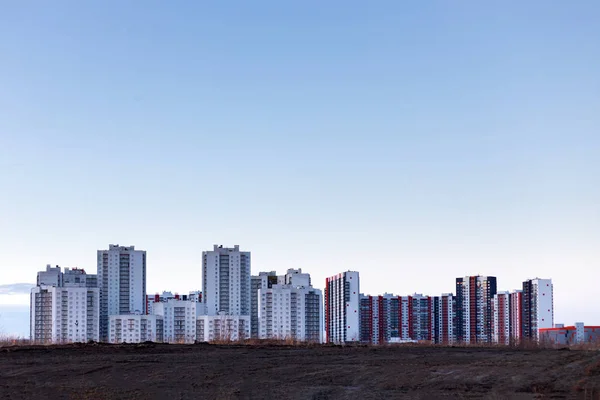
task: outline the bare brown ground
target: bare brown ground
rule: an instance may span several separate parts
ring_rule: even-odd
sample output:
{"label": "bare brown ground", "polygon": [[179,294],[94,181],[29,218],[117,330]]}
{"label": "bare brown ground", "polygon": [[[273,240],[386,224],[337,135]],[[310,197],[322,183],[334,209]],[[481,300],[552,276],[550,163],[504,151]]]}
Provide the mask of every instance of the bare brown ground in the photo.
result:
{"label": "bare brown ground", "polygon": [[132,345],[104,345],[92,344],[43,347],[29,346],[0,348],[0,399],[354,399],[395,399],[477,398],[498,399],[564,398],[600,399],[600,351],[541,350],[522,350],[498,348],[462,348],[417,346],[369,347],[242,345],[170,345],[154,344]]}

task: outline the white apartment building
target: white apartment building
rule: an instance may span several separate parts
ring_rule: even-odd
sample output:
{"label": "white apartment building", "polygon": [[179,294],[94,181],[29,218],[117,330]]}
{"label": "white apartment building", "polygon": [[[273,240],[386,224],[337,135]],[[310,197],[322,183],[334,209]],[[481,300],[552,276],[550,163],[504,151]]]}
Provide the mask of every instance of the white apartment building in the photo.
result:
{"label": "white apartment building", "polygon": [[108,324],[110,315],[146,314],[146,251],[135,250],[134,246],[122,246],[110,244],[108,250],[98,250],[97,258],[98,285],[100,292],[100,334],[101,340],[108,341]]}
{"label": "white apartment building", "polygon": [[224,248],[218,245],[214,245],[213,251],[203,251],[203,301],[206,306],[207,314],[212,316],[221,314],[250,316],[251,310],[251,257],[250,252],[241,252],[238,245],[233,248]]}
{"label": "white apartment building", "polygon": [[325,294],[325,321],[326,341],[334,343],[358,342],[360,339],[360,296],[359,273],[354,271],[348,271],[333,276],[326,279]]}
{"label": "white apartment building", "polygon": [[[46,282],[62,284],[66,281],[65,286],[53,286],[43,284],[32,288],[30,298],[30,338],[32,342],[42,344],[99,341],[99,292],[97,287],[86,287],[87,278],[94,282],[94,276],[86,275],[85,271],[77,269],[70,271],[66,268],[64,276],[68,276],[65,280],[59,266],[40,272],[37,282]],[[53,277],[49,279],[48,270],[51,269]]]}
{"label": "white apartment building", "polygon": [[551,279],[544,279],[537,278],[528,280],[523,283],[522,299],[523,303],[522,318],[522,334],[524,338],[530,339],[535,341],[539,340],[539,330],[545,328],[553,328],[554,324],[553,301],[553,284]]}
{"label": "white apartment building", "polygon": [[[288,285],[274,285],[270,288],[258,290],[258,313],[259,339],[288,339],[321,343],[323,327],[322,300],[322,294],[320,290],[308,287]],[[303,283],[309,283],[306,279]]]}
{"label": "white apartment building", "polygon": [[198,341],[209,342],[215,341],[224,342],[243,340],[250,338],[250,316],[232,315],[224,315],[198,315],[196,323],[196,336]]}
{"label": "white apartment building", "polygon": [[160,342],[164,342],[163,317],[159,315],[153,315],[129,314],[127,315],[113,315],[109,316],[109,343],[139,343],[147,341]]}
{"label": "white apartment building", "polygon": [[196,338],[197,311],[196,306],[199,303],[186,300],[174,299],[170,299],[164,302],[153,303],[153,314],[163,316],[164,326],[164,342],[181,344],[185,343],[190,344],[195,342]]}
{"label": "white apartment building", "polygon": [[267,289],[279,283],[279,278],[274,270],[269,272],[260,272],[259,275],[251,276],[251,338],[255,339],[259,337],[258,304],[258,293],[259,289]]}

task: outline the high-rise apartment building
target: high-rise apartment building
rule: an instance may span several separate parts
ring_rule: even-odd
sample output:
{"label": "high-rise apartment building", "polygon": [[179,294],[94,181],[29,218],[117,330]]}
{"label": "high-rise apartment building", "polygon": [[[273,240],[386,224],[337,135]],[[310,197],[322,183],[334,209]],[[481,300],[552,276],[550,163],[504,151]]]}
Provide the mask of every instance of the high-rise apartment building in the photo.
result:
{"label": "high-rise apartment building", "polygon": [[456,322],[456,304],[455,297],[450,293],[445,293],[440,296],[436,296],[432,298],[432,310],[431,312],[433,321],[432,324],[432,341],[435,343],[450,344],[455,342],[455,335],[454,331]]}
{"label": "high-rise apartment building", "polygon": [[551,279],[541,279],[537,278],[527,280],[523,282],[522,299],[522,333],[523,339],[527,339],[537,341],[539,340],[539,329],[546,328],[553,328],[554,321],[553,304],[553,285]]}
{"label": "high-rise apartment building", "polygon": [[520,342],[523,336],[523,328],[522,323],[523,309],[522,290],[515,290],[509,294],[510,312],[510,335],[511,339],[515,344]]}
{"label": "high-rise apartment building", "polygon": [[38,286],[31,289],[30,322],[30,338],[32,342],[41,344],[99,341],[99,289],[94,286],[96,282],[94,275],[87,275],[83,269],[66,269],[63,274],[58,266],[54,268],[48,266],[46,270],[38,273]]}
{"label": "high-rise apartment building", "polygon": [[440,296],[433,297],[416,294],[408,296],[396,296],[389,294],[378,296],[369,296],[361,295],[360,302],[360,322],[361,342],[365,343],[378,344],[393,342],[417,341],[439,343],[454,343],[454,315],[455,303],[453,294],[444,294]]}
{"label": "high-rise apartment building", "polygon": [[106,342],[109,338],[109,315],[146,314],[146,251],[135,250],[134,246],[122,246],[110,244],[108,250],[98,250],[97,255],[98,284],[100,291],[100,339]]}
{"label": "high-rise apartment building", "polygon": [[320,343],[322,342],[323,321],[322,306],[322,295],[321,291],[310,286],[296,286],[292,284],[277,284],[265,289],[258,289],[258,317],[259,327],[258,338],[263,339],[288,339]]}
{"label": "high-rise apartment building", "polygon": [[214,245],[213,251],[203,251],[203,301],[206,306],[206,311],[208,316],[221,315],[237,315],[250,316],[251,310],[251,252],[241,252],[238,245],[233,248],[224,248],[218,245]]}
{"label": "high-rise apartment building", "polygon": [[251,276],[251,338],[255,339],[259,337],[259,324],[258,311],[259,295],[258,293],[260,289],[267,289],[278,284],[278,277],[275,271],[268,272],[261,272],[256,276]]}
{"label": "high-rise apartment building", "polygon": [[431,341],[433,331],[432,298],[419,294],[415,294],[408,296],[399,296],[399,301],[398,310],[400,326],[399,333],[400,340],[423,341]]}
{"label": "high-rise apartment building", "polygon": [[493,324],[492,301],[493,297],[497,292],[497,282],[496,277],[488,276],[469,276],[456,279],[456,298],[457,314],[456,334],[458,342],[471,343],[491,343],[493,338]]}
{"label": "high-rise apartment building", "polygon": [[493,320],[493,342],[498,344],[509,345],[511,342],[511,306],[510,301],[511,297],[509,291],[504,291],[502,292],[498,292],[493,298],[492,304]]}
{"label": "high-rise apartment building", "polygon": [[326,341],[334,343],[356,342],[360,341],[360,318],[359,314],[360,304],[360,296],[359,273],[354,271],[348,271],[333,276],[326,279],[325,290],[325,319]]}
{"label": "high-rise apartment building", "polygon": [[377,344],[384,344],[399,338],[400,326],[400,315],[399,311],[400,297],[387,293],[383,295],[375,296],[361,294],[360,299],[360,341],[364,343]]}

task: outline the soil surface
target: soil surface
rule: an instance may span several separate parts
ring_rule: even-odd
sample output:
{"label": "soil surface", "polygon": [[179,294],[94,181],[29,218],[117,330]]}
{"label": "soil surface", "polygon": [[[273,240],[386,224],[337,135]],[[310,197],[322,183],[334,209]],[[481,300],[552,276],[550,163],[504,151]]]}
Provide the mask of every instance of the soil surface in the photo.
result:
{"label": "soil surface", "polygon": [[161,344],[115,345],[85,344],[87,345],[10,347],[0,348],[0,399],[354,399],[395,399],[478,398],[501,399],[562,398],[600,399],[600,352],[572,350],[525,350],[497,348],[436,347],[418,346],[376,347],[325,346],[303,347],[268,345],[167,345]]}

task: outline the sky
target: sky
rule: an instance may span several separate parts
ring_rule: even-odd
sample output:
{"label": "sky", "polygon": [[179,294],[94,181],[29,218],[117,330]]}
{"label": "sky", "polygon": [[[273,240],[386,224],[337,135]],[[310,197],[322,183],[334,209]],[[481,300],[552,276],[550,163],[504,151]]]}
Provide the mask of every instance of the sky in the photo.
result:
{"label": "sky", "polygon": [[[96,2],[33,0],[0,4],[0,286],[35,282],[36,272],[49,264],[96,270],[96,251],[112,244],[133,245],[148,252],[147,292],[167,290],[183,293],[201,288],[201,252],[219,243],[252,252],[252,272],[301,268],[312,275],[314,286],[323,287],[325,277],[346,270],[360,271],[362,293],[453,293],[456,277],[479,274],[497,276],[500,290],[518,289],[526,278],[553,278],[556,322],[600,324],[598,304],[583,300],[598,292],[600,248],[600,4],[596,2],[501,1],[419,2],[378,1],[226,2],[111,0]],[[0,306],[21,308],[26,322],[28,295],[0,291]]]}

